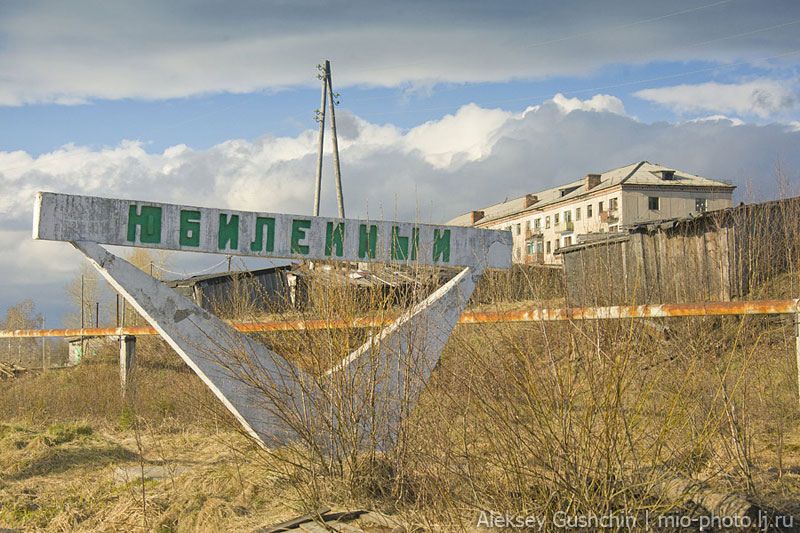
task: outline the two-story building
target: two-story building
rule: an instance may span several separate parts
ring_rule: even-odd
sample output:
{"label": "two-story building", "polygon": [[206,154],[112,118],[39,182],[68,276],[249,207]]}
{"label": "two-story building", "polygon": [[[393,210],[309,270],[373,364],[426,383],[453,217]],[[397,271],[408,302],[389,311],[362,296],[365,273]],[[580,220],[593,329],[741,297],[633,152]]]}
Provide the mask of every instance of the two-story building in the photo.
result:
{"label": "two-story building", "polygon": [[692,214],[731,207],[734,185],[724,181],[706,178],[645,161],[636,163],[597,174],[589,174],[576,181],[470,212],[452,219],[447,224],[509,230],[513,233],[513,261],[521,263],[557,264],[562,260],[556,252],[559,248],[577,243],[580,235],[622,231],[625,226],[648,221],[691,216]]}

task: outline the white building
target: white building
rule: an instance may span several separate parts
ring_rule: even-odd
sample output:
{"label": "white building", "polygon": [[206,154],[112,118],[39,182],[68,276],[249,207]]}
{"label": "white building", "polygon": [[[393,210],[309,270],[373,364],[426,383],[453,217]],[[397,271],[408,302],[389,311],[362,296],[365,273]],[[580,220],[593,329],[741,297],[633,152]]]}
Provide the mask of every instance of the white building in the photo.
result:
{"label": "white building", "polygon": [[646,161],[642,161],[599,174],[591,174],[570,183],[470,212],[451,220],[447,224],[510,230],[513,236],[513,260],[519,263],[559,264],[561,257],[554,252],[560,248],[577,243],[580,235],[620,231],[626,226],[648,221],[690,216],[691,214],[731,207],[734,185],[723,181],[705,178]]}

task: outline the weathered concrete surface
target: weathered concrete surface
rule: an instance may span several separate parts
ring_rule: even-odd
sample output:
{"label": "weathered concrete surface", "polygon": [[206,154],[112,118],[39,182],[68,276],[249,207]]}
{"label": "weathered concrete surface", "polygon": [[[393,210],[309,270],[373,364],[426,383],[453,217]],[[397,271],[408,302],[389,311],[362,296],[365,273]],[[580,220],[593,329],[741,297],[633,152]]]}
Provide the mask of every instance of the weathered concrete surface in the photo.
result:
{"label": "weathered concrete surface", "polygon": [[[301,400],[296,383],[304,378],[298,370],[278,355],[257,342],[236,331],[232,327],[126,261],[109,253],[96,243],[77,242],[73,245],[84,254],[111,285],[146,319],[197,374],[251,435],[264,444],[285,440],[292,432],[279,423],[276,409],[286,408]],[[294,412],[304,413],[299,404]]]}
{"label": "weathered concrete surface", "polygon": [[452,226],[438,226],[412,223],[343,219],[214,209],[149,202],[38,192],[34,209],[34,239],[95,242],[101,244],[276,258],[353,261],[464,267],[509,268],[511,264],[511,232]]}
{"label": "weathered concrete surface", "polygon": [[[328,377],[340,387],[343,385],[352,389],[352,404],[341,406],[342,413],[354,413],[360,418],[365,437],[374,438],[380,448],[388,449],[396,442],[403,420],[416,405],[418,398],[440,358],[442,351],[468,302],[483,272],[482,268],[466,268],[456,276],[356,350],[328,372]],[[372,419],[372,406],[376,406]]]}

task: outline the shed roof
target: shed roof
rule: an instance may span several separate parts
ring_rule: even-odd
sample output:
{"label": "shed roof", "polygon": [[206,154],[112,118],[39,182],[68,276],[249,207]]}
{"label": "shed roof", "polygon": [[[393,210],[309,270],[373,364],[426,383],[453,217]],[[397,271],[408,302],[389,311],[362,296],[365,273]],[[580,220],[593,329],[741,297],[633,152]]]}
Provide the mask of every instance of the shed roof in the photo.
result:
{"label": "shed roof", "polygon": [[199,275],[189,277],[181,279],[163,282],[168,286],[173,288],[181,286],[192,286],[200,282],[230,279],[231,278],[238,275],[257,276],[292,269],[293,265],[278,266],[248,271],[230,271]]}

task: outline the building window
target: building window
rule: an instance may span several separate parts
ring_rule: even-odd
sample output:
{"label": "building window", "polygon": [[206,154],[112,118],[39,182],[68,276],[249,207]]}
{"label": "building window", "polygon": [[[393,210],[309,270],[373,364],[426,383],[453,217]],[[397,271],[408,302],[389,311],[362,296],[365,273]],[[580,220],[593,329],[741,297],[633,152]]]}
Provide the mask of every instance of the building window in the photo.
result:
{"label": "building window", "polygon": [[560,217],[559,213],[555,213],[554,216],[554,225],[557,226],[559,225],[560,221]]}
{"label": "building window", "polygon": [[593,207],[592,204],[588,204],[586,208],[587,212],[587,218],[592,218],[593,214],[592,209],[593,211]]}
{"label": "building window", "polygon": [[555,245],[555,249],[556,251],[560,249],[560,239],[557,239],[554,241]]}
{"label": "building window", "polygon": [[534,220],[534,228],[537,230],[541,229],[540,228],[540,218],[538,218]]}
{"label": "building window", "polygon": [[609,211],[613,212],[617,210],[618,206],[618,199],[616,198],[611,198],[609,201]]}
{"label": "building window", "polygon": [[707,199],[703,198],[697,198],[695,201],[695,211],[699,212],[701,213],[706,211],[707,209]]}
{"label": "building window", "polygon": [[604,211],[604,206],[602,201],[598,203],[598,211],[599,213],[603,213]]}
{"label": "building window", "polygon": [[564,246],[570,246],[572,243],[572,237],[570,236],[564,238]]}
{"label": "building window", "polygon": [[526,232],[530,231],[531,227],[531,222],[532,221],[528,220],[525,222],[525,226]]}
{"label": "building window", "polygon": [[549,229],[551,225],[550,224],[550,217],[548,216],[546,217],[545,218],[545,228],[548,229]]}
{"label": "building window", "polygon": [[648,206],[649,210],[651,210],[656,211],[660,209],[660,204],[659,197],[655,197],[651,196],[652,197],[648,197]]}
{"label": "building window", "polygon": [[576,221],[580,221],[581,219],[581,209],[579,206],[575,211],[575,219]]}
{"label": "building window", "polygon": [[571,221],[571,211],[565,211],[564,214],[564,221],[568,223],[569,222]]}
{"label": "building window", "polygon": [[521,224],[519,223],[517,224],[516,225],[516,234],[519,235],[521,234]]}
{"label": "building window", "polygon": [[551,241],[547,241],[546,244],[546,251],[548,254],[551,253]]}

